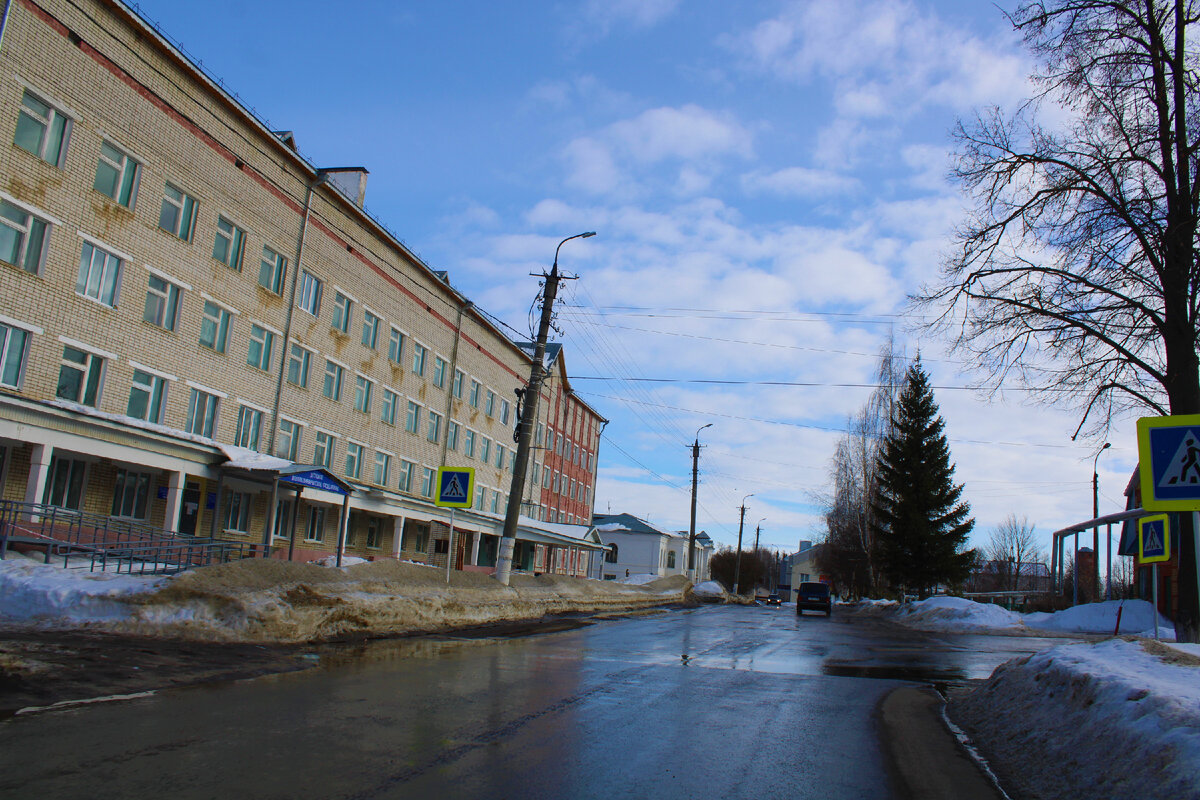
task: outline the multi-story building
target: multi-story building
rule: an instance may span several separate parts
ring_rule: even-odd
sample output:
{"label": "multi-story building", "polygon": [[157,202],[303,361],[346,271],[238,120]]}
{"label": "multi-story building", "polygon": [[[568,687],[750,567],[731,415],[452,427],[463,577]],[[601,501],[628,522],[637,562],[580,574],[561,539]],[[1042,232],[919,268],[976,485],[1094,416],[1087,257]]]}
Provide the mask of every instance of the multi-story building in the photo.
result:
{"label": "multi-story building", "polygon": [[[601,577],[606,580],[649,574],[662,577],[687,574],[689,535],[687,531],[671,532],[660,529],[648,522],[631,514],[596,514],[593,521],[597,532],[607,549],[601,571]],[[709,579],[709,562],[713,549],[712,540],[703,532],[697,532],[695,546],[697,583]]]}
{"label": "multi-story building", "polygon": [[[114,0],[16,0],[7,6],[0,38],[0,259],[0,483],[6,500],[48,504],[150,522],[159,528],[259,543],[299,559],[328,554],[344,536],[347,554],[390,556],[484,570],[493,567],[515,458],[516,391],[526,383],[529,355],[363,208],[367,171],[361,167],[317,169],[297,152],[292,134],[273,132],[127,6]],[[516,566],[587,575],[599,542],[589,525],[600,417],[569,392],[560,354],[556,378],[543,393],[556,450],[541,462],[571,481],[536,499],[547,520],[577,525],[522,524]],[[443,465],[475,468],[473,508],[458,512],[453,555],[444,511],[432,505],[436,472]]]}

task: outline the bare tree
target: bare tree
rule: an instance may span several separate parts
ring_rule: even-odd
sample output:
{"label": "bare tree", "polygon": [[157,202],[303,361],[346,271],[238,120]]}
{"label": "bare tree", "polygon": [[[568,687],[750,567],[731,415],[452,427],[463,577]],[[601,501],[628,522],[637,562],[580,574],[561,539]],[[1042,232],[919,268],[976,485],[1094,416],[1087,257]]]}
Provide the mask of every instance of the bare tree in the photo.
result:
{"label": "bare tree", "polygon": [[986,551],[990,569],[996,577],[998,591],[1018,591],[1023,588],[1021,578],[1021,574],[1037,574],[1034,565],[1045,562],[1045,553],[1040,546],[1033,526],[1026,517],[1018,518],[1016,514],[1010,514],[991,533]]}
{"label": "bare tree", "polygon": [[[992,108],[959,125],[956,176],[975,206],[961,228],[955,252],[946,260],[940,285],[925,289],[917,302],[936,306],[957,347],[976,356],[994,390],[1011,375],[1045,400],[1075,402],[1082,413],[1077,434],[1095,413],[1089,432],[1101,436],[1114,416],[1137,410],[1158,414],[1200,414],[1200,362],[1196,356],[1200,279],[1196,257],[1200,171],[1197,149],[1197,55],[1186,40],[1197,20],[1196,0],[1054,0],[1023,3],[1009,18],[1040,63],[1033,77],[1038,94],[1010,116]],[[1200,638],[1200,607],[1190,529],[1181,536],[1180,617],[1176,622],[1187,642]],[[1054,105],[1071,120],[1051,128],[1038,122],[1039,111]]]}

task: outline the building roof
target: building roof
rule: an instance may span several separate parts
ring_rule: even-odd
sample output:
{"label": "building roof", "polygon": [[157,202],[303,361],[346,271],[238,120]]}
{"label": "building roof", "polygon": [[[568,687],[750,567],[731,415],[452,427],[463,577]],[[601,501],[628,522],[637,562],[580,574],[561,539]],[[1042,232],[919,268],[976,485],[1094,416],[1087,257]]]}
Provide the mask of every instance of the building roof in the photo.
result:
{"label": "building roof", "polygon": [[616,514],[594,514],[593,523],[599,532],[622,532],[659,535],[673,537],[672,533],[657,528],[646,521],[631,514],[624,513]]}

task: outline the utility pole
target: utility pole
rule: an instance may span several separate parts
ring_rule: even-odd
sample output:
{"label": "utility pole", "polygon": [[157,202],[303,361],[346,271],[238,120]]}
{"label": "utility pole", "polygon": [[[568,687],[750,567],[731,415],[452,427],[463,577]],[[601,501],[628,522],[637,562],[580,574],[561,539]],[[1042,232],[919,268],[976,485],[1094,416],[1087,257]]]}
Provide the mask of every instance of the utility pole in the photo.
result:
{"label": "utility pole", "polygon": [[517,451],[507,504],[502,538],[500,544],[495,578],[504,585],[509,585],[515,541],[533,430],[536,423],[541,386],[544,376],[544,359],[547,341],[552,319],[552,309],[561,277],[558,271],[557,260],[560,248],[565,242],[578,238],[588,238],[596,235],[593,230],[563,239],[557,247],[551,273],[543,275],[545,281],[541,316],[529,381],[524,396],[517,434]]}
{"label": "utility pole", "polygon": [[759,550],[759,541],[761,529],[761,522],[766,520],[763,517],[756,526],[756,532],[754,550],[754,557],[758,562],[769,570],[769,569],[761,557]]}
{"label": "utility pole", "polygon": [[695,551],[695,537],[698,472],[698,462],[700,447],[698,440],[698,435],[701,430],[712,426],[711,422],[698,429],[692,449],[692,487],[687,570],[689,579],[695,582],[696,578]]}
{"label": "utility pole", "polygon": [[745,500],[755,495],[751,494],[744,497],[740,509],[739,529],[737,551],[735,563],[735,577],[733,594],[738,596],[740,585],[740,564],[742,552],[742,541],[745,511]]}
{"label": "utility pole", "polygon": [[[1099,525],[1093,527],[1094,586],[1096,591],[1096,596],[1092,598],[1092,602],[1099,602],[1100,598],[1099,585],[1099,577],[1100,573],[1098,539]],[[1106,441],[1094,458],[1093,477],[1093,519],[1098,518],[1098,457],[1112,445]]]}

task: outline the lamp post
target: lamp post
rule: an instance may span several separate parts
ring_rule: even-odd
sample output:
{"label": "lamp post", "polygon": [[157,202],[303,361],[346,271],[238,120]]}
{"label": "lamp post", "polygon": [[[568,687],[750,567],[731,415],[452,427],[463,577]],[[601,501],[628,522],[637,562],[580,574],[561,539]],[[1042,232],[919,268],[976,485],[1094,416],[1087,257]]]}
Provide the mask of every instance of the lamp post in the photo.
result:
{"label": "lamp post", "polygon": [[694,582],[696,578],[695,569],[695,539],[698,469],[698,460],[700,448],[698,437],[700,431],[712,426],[712,422],[701,427],[697,430],[692,450],[692,480],[691,505],[687,570],[689,579]]}
{"label": "lamp post", "polygon": [[742,501],[740,508],[739,530],[738,537],[737,553],[735,563],[735,573],[734,590],[733,592],[735,596],[739,594],[740,580],[740,565],[742,549],[741,548],[744,523],[745,509],[745,501],[754,495],[753,493],[745,496]]}
{"label": "lamp post", "polygon": [[536,422],[541,386],[544,375],[544,359],[547,339],[552,317],[552,309],[560,279],[557,263],[559,252],[563,244],[573,239],[596,236],[594,230],[565,238],[557,245],[551,272],[545,276],[545,283],[541,317],[532,362],[529,382],[525,394],[517,434],[517,448],[495,576],[500,583],[508,586],[510,575],[521,501],[529,458],[531,435]]}
{"label": "lamp post", "polygon": [[[1098,518],[1098,457],[1106,450],[1111,447],[1111,443],[1105,442],[1094,458],[1093,471],[1093,519]],[[1097,524],[1093,529],[1093,550],[1095,586],[1098,593],[1099,583],[1099,565],[1098,534],[1099,527]],[[1109,584],[1111,580],[1111,540],[1108,544],[1108,559],[1107,574]],[[1106,595],[1108,590],[1106,586]]]}

